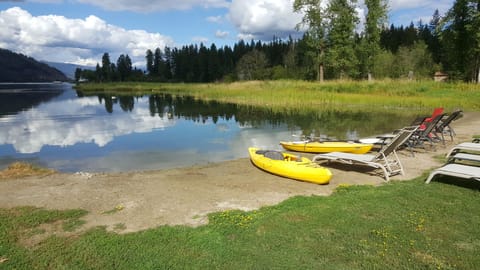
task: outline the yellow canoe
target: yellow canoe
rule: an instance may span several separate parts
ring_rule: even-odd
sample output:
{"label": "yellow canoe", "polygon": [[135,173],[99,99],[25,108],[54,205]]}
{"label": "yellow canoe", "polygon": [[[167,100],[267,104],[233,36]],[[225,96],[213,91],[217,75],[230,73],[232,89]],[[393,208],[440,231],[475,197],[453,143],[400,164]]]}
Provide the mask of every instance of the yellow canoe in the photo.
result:
{"label": "yellow canoe", "polygon": [[253,164],[259,168],[271,173],[288,178],[320,184],[328,184],[332,174],[327,168],[321,166],[305,157],[300,157],[292,154],[270,150],[259,150],[258,148],[250,147],[249,149],[250,158]]}
{"label": "yellow canoe", "polygon": [[373,144],[367,144],[347,141],[343,142],[339,141],[323,141],[325,142],[317,141],[303,141],[283,142],[283,141],[279,143],[287,150],[301,152],[316,153],[339,152],[343,152],[359,154],[363,154],[369,152],[373,146]]}

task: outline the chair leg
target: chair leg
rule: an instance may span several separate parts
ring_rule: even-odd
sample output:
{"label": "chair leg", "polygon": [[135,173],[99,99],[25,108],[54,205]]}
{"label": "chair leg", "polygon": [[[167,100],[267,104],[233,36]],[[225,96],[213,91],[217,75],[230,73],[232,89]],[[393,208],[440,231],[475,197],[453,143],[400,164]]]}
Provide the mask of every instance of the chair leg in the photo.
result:
{"label": "chair leg", "polygon": [[389,174],[387,168],[384,166],[379,166],[382,170],[384,174],[385,181],[388,182],[389,182],[390,178],[389,180]]}
{"label": "chair leg", "polygon": [[425,182],[425,184],[429,184],[434,177],[435,177],[437,173],[436,171],[432,171],[429,175]]}

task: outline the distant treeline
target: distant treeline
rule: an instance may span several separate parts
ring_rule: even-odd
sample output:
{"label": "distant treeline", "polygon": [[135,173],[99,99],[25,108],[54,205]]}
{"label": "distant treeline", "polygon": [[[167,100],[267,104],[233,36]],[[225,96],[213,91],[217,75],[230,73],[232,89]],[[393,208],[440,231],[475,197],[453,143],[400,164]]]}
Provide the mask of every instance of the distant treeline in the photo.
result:
{"label": "distant treeline", "polygon": [[[365,34],[356,32],[352,35],[353,41],[351,47],[352,52],[348,58],[336,55],[333,35],[327,41],[324,60],[325,79],[366,79],[369,73],[378,79],[387,78],[432,78],[435,72],[441,71],[447,74],[451,80],[475,81],[479,80],[480,56],[478,34],[478,26],[472,33],[472,27],[480,23],[480,1],[477,7],[467,1],[457,0],[447,15],[441,17],[437,9],[428,24],[421,22],[404,27],[392,25],[381,30],[379,44],[381,49],[374,57],[373,69],[366,66],[373,56],[365,51]],[[96,70],[76,70],[76,80],[85,79],[89,81],[99,82],[122,81],[199,82],[290,79],[311,80],[317,79],[318,59],[318,48],[314,48],[308,40],[308,33],[301,38],[284,40],[275,38],[270,42],[253,41],[247,42],[240,40],[232,47],[226,46],[218,48],[214,43],[208,47],[203,44],[184,46],[180,48],[158,48],[146,51],[146,71],[133,68],[129,55],[121,55],[115,64],[111,62],[108,52],[103,55],[101,64],[97,64]],[[466,4],[467,15],[461,9],[455,10],[456,5]],[[338,59],[342,59],[343,63],[339,66]],[[468,16],[475,18],[467,21]]]}
{"label": "distant treeline", "polygon": [[18,54],[8,50],[0,48],[0,82],[42,82],[63,81],[67,81],[69,80],[62,72],[43,63],[39,62],[32,58],[22,54]]}

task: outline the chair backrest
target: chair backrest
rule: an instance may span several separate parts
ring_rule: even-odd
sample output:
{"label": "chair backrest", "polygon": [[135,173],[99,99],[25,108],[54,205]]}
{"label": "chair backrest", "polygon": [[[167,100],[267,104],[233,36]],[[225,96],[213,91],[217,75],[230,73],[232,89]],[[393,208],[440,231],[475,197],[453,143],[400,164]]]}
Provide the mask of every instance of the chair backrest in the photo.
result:
{"label": "chair backrest", "polygon": [[410,137],[418,128],[418,126],[413,126],[415,127],[408,127],[401,129],[391,141],[378,152],[376,156],[376,159],[385,157],[389,155],[406,142]]}
{"label": "chair backrest", "polygon": [[444,129],[445,127],[449,126],[450,123],[455,120],[461,115],[462,111],[463,110],[457,110],[453,112],[446,118],[447,119],[441,121],[437,126],[436,129],[440,131]]}
{"label": "chair backrest", "polygon": [[444,108],[442,107],[438,107],[440,108],[435,108],[433,112],[431,117],[429,118],[432,120],[439,115],[443,114]]}
{"label": "chair backrest", "polygon": [[424,123],[425,119],[429,117],[421,116],[416,117],[413,121],[412,121],[410,125],[413,126],[422,125],[420,124]]}
{"label": "chair backrest", "polygon": [[427,124],[425,128],[426,129],[421,130],[418,132],[418,136],[421,137],[425,137],[429,135],[437,125],[440,121],[445,115],[446,114],[440,114],[435,117],[429,122]]}

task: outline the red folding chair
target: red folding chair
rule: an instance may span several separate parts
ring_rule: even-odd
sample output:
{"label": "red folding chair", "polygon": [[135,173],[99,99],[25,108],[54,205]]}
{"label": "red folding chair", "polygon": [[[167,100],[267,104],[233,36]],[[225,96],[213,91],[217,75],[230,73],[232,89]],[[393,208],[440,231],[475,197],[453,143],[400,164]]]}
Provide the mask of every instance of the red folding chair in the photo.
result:
{"label": "red folding chair", "polygon": [[444,108],[442,107],[437,107],[439,108],[435,108],[432,114],[432,116],[425,118],[419,128],[420,130],[424,130],[426,128],[426,124],[430,122],[434,119],[439,115],[443,114]]}

